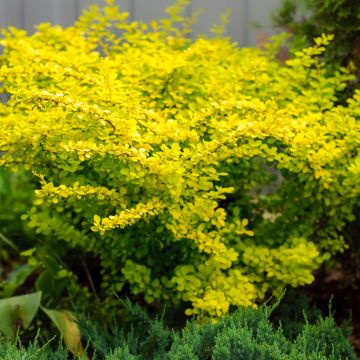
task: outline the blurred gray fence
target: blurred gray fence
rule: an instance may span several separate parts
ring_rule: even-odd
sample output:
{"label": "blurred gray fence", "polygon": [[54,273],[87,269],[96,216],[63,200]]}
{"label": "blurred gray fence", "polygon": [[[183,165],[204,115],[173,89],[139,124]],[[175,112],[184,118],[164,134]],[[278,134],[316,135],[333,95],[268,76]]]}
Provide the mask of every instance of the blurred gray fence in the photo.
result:
{"label": "blurred gray fence", "polygon": [[[228,34],[242,46],[253,45],[265,35],[273,33],[271,26],[270,15],[272,10],[280,4],[281,0],[192,0],[189,12],[200,8],[205,9],[193,29],[193,37],[200,33],[207,33],[212,24],[219,22],[220,15],[228,8],[232,9],[231,21],[228,27]],[[6,27],[11,25],[23,28],[31,32],[34,25],[43,22],[49,22],[66,26],[71,24],[79,15],[81,10],[93,3],[99,4],[103,4],[103,0],[0,0],[0,27]],[[116,0],[122,9],[130,12],[133,19],[149,21],[162,16],[166,7],[174,2],[174,0]],[[258,28],[253,24],[259,24],[263,28]]]}

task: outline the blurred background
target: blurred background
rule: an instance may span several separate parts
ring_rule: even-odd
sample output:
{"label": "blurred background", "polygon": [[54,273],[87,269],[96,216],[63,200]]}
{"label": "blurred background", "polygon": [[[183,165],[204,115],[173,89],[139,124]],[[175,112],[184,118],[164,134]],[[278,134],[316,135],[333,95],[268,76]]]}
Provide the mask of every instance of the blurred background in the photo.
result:
{"label": "blurred background", "polygon": [[[192,0],[188,10],[190,12],[200,9],[204,9],[193,28],[193,37],[199,34],[208,34],[212,25],[219,22],[220,17],[227,9],[231,9],[232,13],[228,27],[228,35],[242,46],[251,46],[263,42],[264,37],[274,33],[271,23],[271,12],[279,6],[282,0]],[[35,25],[44,22],[69,26],[78,17],[82,10],[92,4],[103,4],[105,0],[0,0],[0,27],[16,26],[32,32]],[[115,0],[120,5],[121,9],[130,13],[132,19],[148,21],[162,16],[165,8],[174,2],[174,0]]]}

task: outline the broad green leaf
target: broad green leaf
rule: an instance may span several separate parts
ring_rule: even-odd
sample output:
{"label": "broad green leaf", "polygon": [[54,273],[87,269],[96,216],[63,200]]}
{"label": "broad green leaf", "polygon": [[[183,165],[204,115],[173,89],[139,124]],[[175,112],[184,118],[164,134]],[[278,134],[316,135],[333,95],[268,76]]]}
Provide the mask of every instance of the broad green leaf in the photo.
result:
{"label": "broad green leaf", "polygon": [[68,278],[59,278],[59,274],[63,269],[59,265],[54,259],[50,257],[45,257],[42,261],[46,269],[38,278],[35,283],[36,289],[43,292],[43,296],[42,301],[45,306],[51,306],[51,304],[56,302],[66,286],[68,282]]}
{"label": "broad green leaf", "polygon": [[57,301],[67,284],[68,283],[68,279],[56,279],[52,273],[48,269],[39,276],[35,283],[36,290],[43,292],[43,304],[48,305]]}
{"label": "broad green leaf", "polygon": [[19,326],[25,329],[29,326],[37,312],[40,306],[41,296],[42,292],[38,292],[26,295],[18,296],[0,300],[0,331],[6,336],[10,338],[15,338],[17,331]]}
{"label": "broad green leaf", "polygon": [[47,309],[42,307],[43,311],[47,314],[59,330],[64,340],[65,345],[70,352],[77,356],[82,356],[83,352],[83,349],[81,341],[81,335],[75,316],[71,312],[67,311],[62,311]]}
{"label": "broad green leaf", "polygon": [[0,294],[2,298],[7,298],[13,295],[17,288],[22,285],[29,276],[33,273],[34,269],[34,268],[27,264],[25,264],[18,267],[11,271],[11,272],[3,283],[0,284],[0,288],[2,288],[2,290]]}

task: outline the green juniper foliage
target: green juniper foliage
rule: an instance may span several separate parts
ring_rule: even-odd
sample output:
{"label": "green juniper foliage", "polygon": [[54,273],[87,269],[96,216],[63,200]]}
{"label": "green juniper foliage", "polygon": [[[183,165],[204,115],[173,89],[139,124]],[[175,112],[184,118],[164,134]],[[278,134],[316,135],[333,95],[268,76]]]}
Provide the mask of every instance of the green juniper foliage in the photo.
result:
{"label": "green juniper foliage", "polygon": [[304,291],[296,291],[299,289],[288,289],[282,298],[278,306],[273,311],[270,318],[273,323],[280,323],[285,337],[289,339],[294,340],[303,329],[305,324],[304,319],[310,323],[314,323],[320,320],[322,313],[318,308],[310,304],[309,300]]}
{"label": "green juniper foliage", "polygon": [[36,341],[25,348],[18,340],[16,343],[12,343],[6,340],[0,338],[0,360],[28,360],[32,359],[37,360],[63,360],[68,359],[68,354],[66,350],[60,346],[57,350],[50,349],[48,345],[41,347]]}
{"label": "green juniper foliage", "polygon": [[[189,321],[182,331],[177,332],[169,330],[160,319],[151,320],[140,307],[127,305],[133,317],[132,322],[133,327],[126,331],[117,326],[106,329],[101,327],[89,319],[81,318],[80,323],[84,337],[84,342],[88,344],[87,350],[92,359],[123,360],[217,360],[324,360],[355,360],[356,357],[349,343],[341,329],[336,326],[332,317],[321,318],[314,324],[306,323],[293,341],[285,337],[282,328],[275,329],[268,319],[271,310],[262,306],[259,310],[242,308],[214,323],[210,322],[200,325],[193,321]],[[3,342],[0,345],[0,359],[9,360],[21,358],[31,359],[32,355],[35,359],[67,359],[66,353],[62,348],[54,353],[49,344],[41,349],[36,343],[26,349],[22,346]]]}

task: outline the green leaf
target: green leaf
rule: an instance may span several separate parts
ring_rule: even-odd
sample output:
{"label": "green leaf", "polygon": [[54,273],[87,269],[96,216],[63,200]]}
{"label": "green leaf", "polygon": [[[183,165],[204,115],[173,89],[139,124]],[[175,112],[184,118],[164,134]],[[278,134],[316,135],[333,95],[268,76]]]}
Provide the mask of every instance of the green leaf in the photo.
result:
{"label": "green leaf", "polygon": [[60,332],[64,340],[64,342],[68,350],[76,356],[82,356],[83,352],[83,349],[81,341],[81,335],[75,316],[71,312],[67,311],[62,311],[47,309],[42,307],[43,310],[53,322]]}
{"label": "green leaf", "polygon": [[14,243],[2,233],[0,231],[0,240],[1,240],[10,247],[18,253],[19,253],[19,249],[18,248],[15,244],[16,243]]}
{"label": "green leaf", "polygon": [[63,277],[59,276],[66,270],[60,266],[56,260],[48,256],[42,258],[42,263],[46,269],[42,272],[38,278],[35,283],[36,290],[43,292],[43,296],[42,300],[44,305],[52,307],[51,304],[56,303],[61,294],[65,288],[69,281],[68,277]]}
{"label": "green leaf", "polygon": [[0,330],[6,337],[14,339],[15,337],[19,326],[25,329],[29,326],[36,314],[40,306],[41,297],[42,293],[40,291],[35,293],[26,295],[18,296],[0,300]]}
{"label": "green leaf", "polygon": [[36,289],[43,292],[43,303],[45,302],[48,306],[50,302],[54,303],[58,299],[68,283],[68,279],[56,279],[54,274],[52,274],[50,270],[46,270],[39,276],[35,283]]}
{"label": "green leaf", "polygon": [[5,174],[1,171],[0,172],[0,193],[1,195],[5,195],[9,194],[10,189],[8,180]]}
{"label": "green leaf", "polygon": [[4,282],[0,284],[1,289],[2,287],[1,297],[3,298],[7,298],[12,296],[13,294],[25,281],[33,272],[34,268],[27,264],[24,264],[12,270],[5,281]]}

